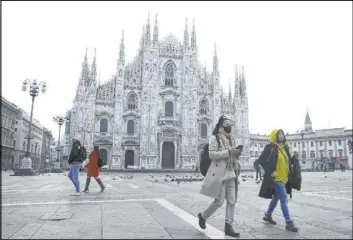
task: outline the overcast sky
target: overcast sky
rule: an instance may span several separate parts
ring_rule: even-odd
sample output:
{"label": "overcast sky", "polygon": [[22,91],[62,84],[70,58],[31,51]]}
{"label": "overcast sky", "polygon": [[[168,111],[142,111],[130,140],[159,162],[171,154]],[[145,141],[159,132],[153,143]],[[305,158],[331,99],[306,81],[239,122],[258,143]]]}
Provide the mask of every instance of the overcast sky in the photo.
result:
{"label": "overcast sky", "polygon": [[269,133],[273,127],[283,128],[285,132],[294,132],[303,128],[306,111],[308,108],[314,129],[339,127],[352,128],[352,2],[188,2],[27,2],[2,2],[2,95],[25,110],[30,112],[30,97],[28,92],[21,92],[22,81],[27,78],[45,81],[49,87],[47,93],[36,98],[33,115],[45,126],[53,131],[56,136],[59,128],[51,121],[54,115],[64,115],[71,106],[76,90],[86,47],[88,48],[89,61],[92,62],[93,48],[97,48],[97,64],[102,83],[115,74],[122,29],[125,31],[125,46],[126,60],[131,61],[136,54],[142,30],[142,25],[146,23],[149,11],[152,25],[157,12],[161,40],[168,33],[173,33],[182,42],[186,18],[191,33],[192,19],[195,19],[197,40],[199,51],[199,61],[211,71],[214,43],[216,43],[220,67],[221,81],[228,92],[229,77],[234,81],[235,64],[244,66],[249,102],[250,133]]}

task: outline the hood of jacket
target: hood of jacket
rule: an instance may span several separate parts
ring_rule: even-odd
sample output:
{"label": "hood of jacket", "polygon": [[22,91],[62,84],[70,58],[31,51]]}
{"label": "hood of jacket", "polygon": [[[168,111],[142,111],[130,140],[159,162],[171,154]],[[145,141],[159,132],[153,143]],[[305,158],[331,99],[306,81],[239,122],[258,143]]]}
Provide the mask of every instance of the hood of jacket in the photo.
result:
{"label": "hood of jacket", "polygon": [[[271,133],[270,134],[270,142],[274,144],[278,143],[277,142],[277,135],[279,131],[283,131],[282,132],[284,131],[280,129],[273,129]],[[286,138],[284,135],[284,143],[286,142]]]}

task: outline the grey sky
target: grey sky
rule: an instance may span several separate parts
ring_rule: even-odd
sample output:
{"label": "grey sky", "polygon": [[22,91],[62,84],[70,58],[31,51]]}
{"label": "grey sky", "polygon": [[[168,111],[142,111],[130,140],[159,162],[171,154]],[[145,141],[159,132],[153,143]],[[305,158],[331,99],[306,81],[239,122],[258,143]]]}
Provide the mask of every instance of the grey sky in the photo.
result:
{"label": "grey sky", "polygon": [[195,18],[197,39],[199,50],[199,61],[211,71],[214,46],[216,41],[222,84],[228,93],[228,79],[234,80],[235,64],[244,65],[249,101],[250,133],[269,133],[273,127],[281,127],[287,132],[295,132],[303,127],[306,110],[309,109],[314,130],[330,127],[341,127],[352,128],[352,2],[180,2],[2,2],[2,95],[28,112],[30,108],[30,95],[21,91],[22,80],[28,78],[46,81],[48,85],[47,93],[38,97],[35,102],[34,115],[45,126],[57,133],[57,127],[52,121],[53,115],[64,114],[71,106],[76,91],[86,46],[90,63],[95,49],[97,47],[97,64],[102,83],[115,74],[122,29],[125,31],[125,51],[127,61],[131,61],[136,54],[142,30],[142,25],[146,23],[149,11],[153,27],[156,12],[158,13],[160,40],[170,31],[182,41],[186,17],[190,31]]}

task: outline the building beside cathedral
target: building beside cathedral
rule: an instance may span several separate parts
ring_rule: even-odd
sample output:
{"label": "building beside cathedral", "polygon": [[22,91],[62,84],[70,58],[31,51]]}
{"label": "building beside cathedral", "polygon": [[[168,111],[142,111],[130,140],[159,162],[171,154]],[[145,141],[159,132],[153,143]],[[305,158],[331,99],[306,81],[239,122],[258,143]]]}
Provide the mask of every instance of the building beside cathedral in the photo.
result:
{"label": "building beside cathedral", "polygon": [[67,114],[70,119],[66,126],[67,156],[70,151],[72,140],[77,138],[85,146],[88,152],[92,151],[94,146],[99,146],[101,155],[111,168],[125,168],[132,165],[144,168],[162,168],[169,169],[190,167],[198,162],[200,152],[212,134],[212,131],[220,116],[225,115],[234,120],[233,132],[237,144],[245,145],[242,162],[243,166],[250,165],[249,158],[250,138],[248,120],[248,102],[243,68],[236,68],[234,80],[234,94],[224,92],[220,82],[220,75],[216,47],[214,51],[212,72],[210,72],[198,60],[198,50],[195,23],[190,34],[186,22],[183,41],[179,41],[174,35],[170,34],[160,40],[158,23],[156,15],[153,31],[149,19],[143,28],[138,53],[132,61],[127,62],[125,58],[125,46],[124,39],[124,31],[122,34],[116,71],[111,78],[101,84],[97,82],[97,63],[95,55],[90,66],[88,62],[87,50],[82,66],[82,70],[72,108]]}
{"label": "building beside cathedral", "polygon": [[[352,129],[336,128],[313,130],[312,123],[308,112],[307,111],[304,123],[303,130],[296,133],[290,133],[286,134],[286,138],[291,154],[298,154],[302,169],[322,170],[325,165],[327,169],[339,169],[344,166],[348,169],[352,169],[352,136],[353,132]],[[265,145],[269,143],[269,135],[250,134],[250,161],[253,162],[261,155]]]}

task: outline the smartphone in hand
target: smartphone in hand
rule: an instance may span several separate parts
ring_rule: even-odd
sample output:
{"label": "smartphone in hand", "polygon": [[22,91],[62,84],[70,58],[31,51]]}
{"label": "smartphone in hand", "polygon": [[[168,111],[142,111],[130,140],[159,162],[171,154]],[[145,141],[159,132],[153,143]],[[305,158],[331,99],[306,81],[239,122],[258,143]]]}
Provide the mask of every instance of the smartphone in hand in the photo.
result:
{"label": "smartphone in hand", "polygon": [[242,150],[244,146],[243,145],[239,145],[235,148],[238,149]]}

